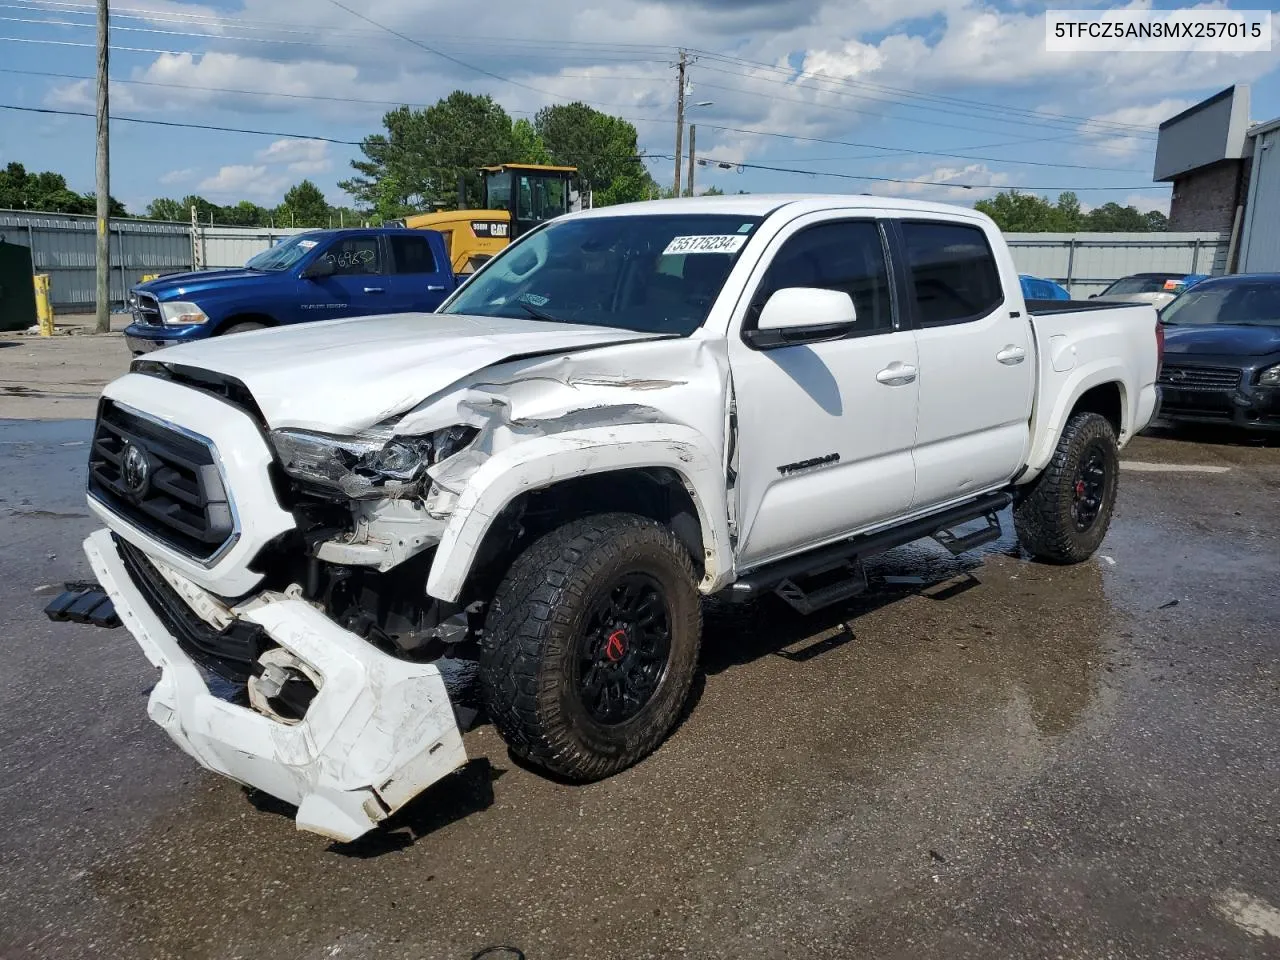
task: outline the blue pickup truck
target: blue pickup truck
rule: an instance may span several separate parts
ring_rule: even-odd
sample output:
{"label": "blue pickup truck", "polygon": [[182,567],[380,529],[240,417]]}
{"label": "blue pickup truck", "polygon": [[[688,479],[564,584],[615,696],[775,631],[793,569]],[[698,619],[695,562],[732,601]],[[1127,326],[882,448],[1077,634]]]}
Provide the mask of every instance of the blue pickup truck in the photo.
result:
{"label": "blue pickup truck", "polygon": [[295,235],[248,260],[243,269],[206,271],[169,275],[137,285],[130,291],[129,308],[134,320],[125,330],[128,347],[136,355],[169,345],[265,327],[362,315],[434,311],[457,286],[442,235],[433,231],[396,228],[320,230]]}

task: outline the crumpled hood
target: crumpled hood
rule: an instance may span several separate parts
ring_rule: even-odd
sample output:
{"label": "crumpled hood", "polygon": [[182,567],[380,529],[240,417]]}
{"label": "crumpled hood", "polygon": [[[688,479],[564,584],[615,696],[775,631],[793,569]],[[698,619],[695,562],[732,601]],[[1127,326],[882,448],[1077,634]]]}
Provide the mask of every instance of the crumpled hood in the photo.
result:
{"label": "crumpled hood", "polygon": [[1166,354],[1200,354],[1251,357],[1280,352],[1280,327],[1219,324],[1209,325],[1188,325],[1166,324],[1165,329]]}
{"label": "crumpled hood", "polygon": [[489,366],[519,357],[653,338],[660,335],[608,328],[478,316],[413,313],[318,322],[233,335],[166,348],[148,356],[147,361],[204,369],[237,379],[248,388],[271,428],[291,427],[339,434],[361,430],[411,408],[460,379]]}

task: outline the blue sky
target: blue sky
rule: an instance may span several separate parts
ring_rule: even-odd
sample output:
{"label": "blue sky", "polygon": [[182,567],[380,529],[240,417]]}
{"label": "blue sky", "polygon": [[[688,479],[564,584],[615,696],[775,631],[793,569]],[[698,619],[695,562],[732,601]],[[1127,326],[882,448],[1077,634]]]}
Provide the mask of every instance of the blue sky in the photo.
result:
{"label": "blue sky", "polygon": [[[113,0],[112,113],[119,116],[240,127],[352,142],[381,129],[381,114],[395,103],[427,104],[457,88],[491,94],[518,118],[551,103],[582,99],[635,121],[646,153],[673,153],[676,49],[693,50],[691,102],[714,101],[693,109],[700,155],[731,166],[699,169],[699,185],[748,190],[874,192],[970,203],[1000,188],[1015,187],[1049,194],[1074,187],[1088,207],[1112,200],[1167,211],[1169,188],[1150,188],[1155,128],[1161,120],[1234,82],[1251,84],[1253,120],[1280,117],[1280,38],[1271,53],[1065,54],[1044,51],[1043,5],[962,0],[681,0],[672,3],[623,0],[491,0],[477,5],[433,0],[245,0],[225,3]],[[349,202],[338,188],[358,147],[316,140],[115,123],[112,132],[112,192],[136,212],[154,197],[198,193],[223,204],[244,198],[270,205],[303,176],[318,182],[333,202]],[[0,104],[92,112],[94,56],[94,0],[0,0]],[[86,118],[0,110],[0,161],[63,172],[74,189],[88,191],[93,183],[93,121]],[[654,160],[649,167],[660,182],[671,182],[671,159]],[[434,54],[362,19],[353,11],[434,48]],[[751,164],[812,171],[813,176],[756,169]]]}

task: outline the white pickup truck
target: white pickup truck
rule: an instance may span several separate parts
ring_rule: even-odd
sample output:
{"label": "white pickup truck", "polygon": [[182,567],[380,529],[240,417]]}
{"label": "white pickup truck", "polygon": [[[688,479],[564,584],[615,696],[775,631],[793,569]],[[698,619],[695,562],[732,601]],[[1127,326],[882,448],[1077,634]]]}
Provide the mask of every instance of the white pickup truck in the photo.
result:
{"label": "white pickup truck", "polygon": [[141,360],[103,392],[89,461],[88,503],[106,526],[85,541],[97,582],[77,586],[48,606],[52,618],[127,627],[159,672],[147,711],[201,765],[297,805],[297,826],[342,840],[359,836],[466,761],[461,731],[482,710],[520,759],[583,782],[613,774],[653,752],[677,722],[698,666],[702,597],[750,599],[774,592],[803,613],[850,597],[865,585],[862,558],[930,535],[958,553],[994,537],[1008,504],[1024,549],[1043,562],[1078,563],[1096,550],[1112,518],[1120,447],[1147,424],[1156,409],[1161,332],[1151,306],[1024,301],[1009,251],[991,220],[967,208],[857,196],[741,196],[646,203],[564,216],[525,236],[478,272],[435,313],[339,320],[172,347]]}

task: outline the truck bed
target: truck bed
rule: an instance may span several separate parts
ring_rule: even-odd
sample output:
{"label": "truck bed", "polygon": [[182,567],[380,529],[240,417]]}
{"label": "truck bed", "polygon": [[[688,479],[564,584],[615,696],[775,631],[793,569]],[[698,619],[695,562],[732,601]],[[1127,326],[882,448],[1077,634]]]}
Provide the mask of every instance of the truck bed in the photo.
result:
{"label": "truck bed", "polygon": [[1054,314],[1116,308],[1150,306],[1150,304],[1135,302],[1118,302],[1099,299],[1077,300],[1052,300],[1032,299],[1025,301],[1028,311],[1033,315],[1044,316]]}

